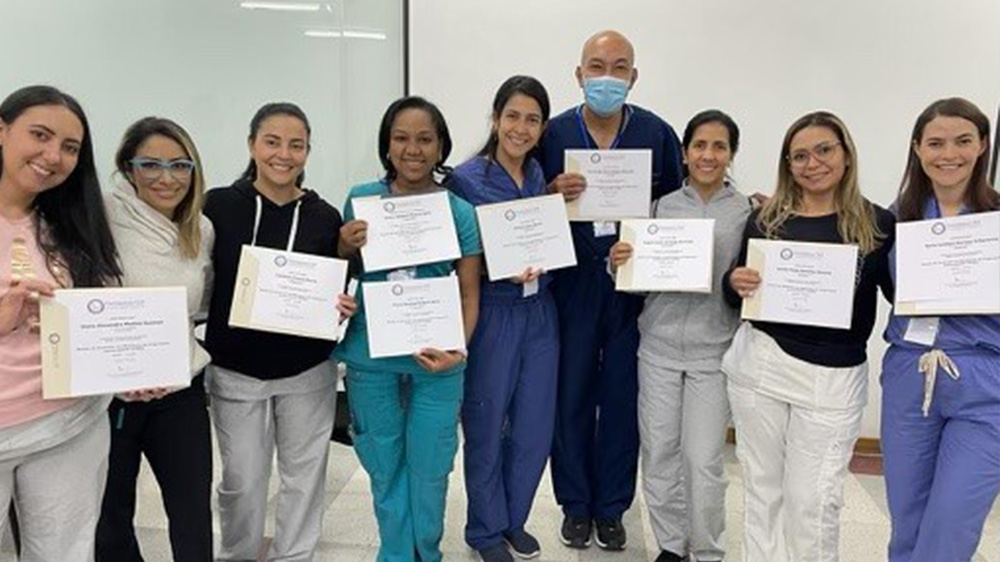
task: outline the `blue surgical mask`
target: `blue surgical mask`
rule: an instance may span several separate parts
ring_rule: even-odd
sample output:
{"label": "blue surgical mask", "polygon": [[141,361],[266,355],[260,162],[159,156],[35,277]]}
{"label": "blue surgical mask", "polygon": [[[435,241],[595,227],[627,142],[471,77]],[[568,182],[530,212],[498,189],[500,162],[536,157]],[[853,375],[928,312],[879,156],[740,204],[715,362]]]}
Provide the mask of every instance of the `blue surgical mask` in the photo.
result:
{"label": "blue surgical mask", "polygon": [[604,76],[593,78],[585,78],[584,83],[584,89],[586,105],[596,114],[603,117],[608,117],[620,111],[625,102],[629,88],[629,83],[624,80],[609,76]]}

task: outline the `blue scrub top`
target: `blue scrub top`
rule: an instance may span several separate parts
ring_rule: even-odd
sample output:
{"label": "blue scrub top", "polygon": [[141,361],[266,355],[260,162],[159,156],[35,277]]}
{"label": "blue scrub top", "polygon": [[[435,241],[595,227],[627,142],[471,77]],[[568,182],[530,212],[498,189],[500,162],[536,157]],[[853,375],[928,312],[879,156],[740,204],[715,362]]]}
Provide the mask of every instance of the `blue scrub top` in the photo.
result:
{"label": "blue scrub top", "polygon": [[[623,107],[624,116],[621,129],[611,148],[620,149],[652,149],[652,202],[679,188],[682,182],[682,149],[676,133],[670,125],[653,113],[638,106],[628,104]],[[582,121],[582,105],[568,109],[548,122],[541,143],[541,163],[546,182],[550,182],[564,170],[564,150],[569,149],[597,149],[597,145]],[[617,236],[595,237],[591,222],[574,222],[571,224],[578,263],[583,264],[592,261],[603,261],[608,255],[610,248],[617,240]]]}
{"label": "blue scrub top", "polygon": [[[525,161],[523,186],[519,188],[514,180],[502,165],[484,156],[476,156],[455,168],[447,183],[447,187],[465,200],[475,206],[543,195],[547,195],[547,185],[540,164],[533,158],[529,158]],[[523,285],[506,280],[490,281],[484,276],[482,287],[482,297],[519,298],[523,293]],[[539,291],[545,290],[552,278],[546,274],[539,279]]]}
{"label": "blue scrub top", "polygon": [[[964,351],[985,351],[1000,354],[1000,315],[956,315],[940,317],[934,348],[942,350],[949,354]],[[892,345],[924,352],[931,348],[921,344],[905,340],[904,336],[907,330],[910,317],[896,316],[893,310],[884,334],[884,339]],[[925,204],[923,219],[941,218],[941,213],[936,198],[931,196]],[[894,283],[896,278],[895,246],[890,252],[890,270]],[[968,214],[968,209],[963,209],[960,214]]]}
{"label": "blue scrub top", "polygon": [[[427,374],[426,370],[418,364],[412,356],[403,356],[373,359],[369,356],[368,337],[362,286],[367,281],[386,281],[389,271],[361,272],[357,294],[358,310],[352,318],[345,338],[335,349],[333,357],[346,363],[349,368],[357,370],[415,374]],[[449,191],[449,200],[462,257],[483,253],[473,206]],[[389,187],[384,180],[356,186],[351,189],[344,206],[345,222],[354,219],[352,202],[353,198],[390,194]],[[454,262],[447,261],[415,266],[417,279],[449,276],[454,270]],[[448,374],[464,370],[463,363],[450,370],[438,374]]]}

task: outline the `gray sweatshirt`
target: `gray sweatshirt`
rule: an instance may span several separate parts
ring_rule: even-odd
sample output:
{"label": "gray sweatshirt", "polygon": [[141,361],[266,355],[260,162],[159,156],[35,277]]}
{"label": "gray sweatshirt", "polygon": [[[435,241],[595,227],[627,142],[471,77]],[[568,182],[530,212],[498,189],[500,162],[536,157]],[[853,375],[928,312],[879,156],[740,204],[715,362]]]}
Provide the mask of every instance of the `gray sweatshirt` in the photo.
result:
{"label": "gray sweatshirt", "polygon": [[739,254],[743,229],[751,208],[748,198],[737,191],[727,182],[706,204],[695,189],[686,182],[680,189],[663,197],[655,203],[654,218],[715,218],[714,234],[713,286],[710,294],[668,292],[648,294],[638,322],[641,335],[639,357],[646,362],[665,368],[688,371],[719,371],[722,356],[728,348],[739,323],[738,313],[724,302],[721,286],[722,277]]}

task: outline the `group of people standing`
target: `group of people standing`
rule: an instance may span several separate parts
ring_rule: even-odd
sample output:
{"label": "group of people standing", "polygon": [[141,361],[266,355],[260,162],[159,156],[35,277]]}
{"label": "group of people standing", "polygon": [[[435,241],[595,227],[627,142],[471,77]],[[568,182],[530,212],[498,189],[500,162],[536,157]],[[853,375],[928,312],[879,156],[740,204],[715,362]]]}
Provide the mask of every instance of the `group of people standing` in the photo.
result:
{"label": "group of people standing", "polygon": [[[0,105],[0,505],[13,498],[21,525],[23,560],[97,560],[142,560],[133,527],[139,460],[145,455],[161,488],[175,560],[256,560],[262,551],[271,465],[276,454],[280,483],[268,560],[311,560],[321,535],[329,437],[334,423],[337,360],[345,364],[355,451],[370,480],[380,540],[378,562],[440,561],[448,480],[462,429],[468,510],[464,538],[485,562],[537,557],[541,544],[525,529],[539,481],[550,458],[555,495],[565,514],[559,537],[567,547],[624,550],[628,541],[622,518],[634,499],[639,464],[660,562],[723,560],[726,480],[723,461],[726,428],[732,418],[746,490],[742,558],[749,562],[837,561],[843,484],[868,394],[867,342],[875,324],[877,292],[893,300],[895,222],[1000,210],[1000,197],[986,179],[990,123],[974,105],[956,97],[935,102],[920,115],[909,140],[910,154],[898,200],[888,211],[864,199],[858,183],[857,154],[846,125],[831,112],[812,112],[793,123],[783,140],[775,192],[761,203],[738,192],[728,171],[740,144],[739,126],[726,113],[710,109],[691,118],[681,137],[654,113],[625,102],[637,78],[633,45],[616,31],[588,38],[575,74],[586,101],[550,119],[549,95],[536,79],[517,75],[502,83],[494,99],[490,134],[480,152],[453,170],[445,166],[453,146],[446,121],[434,103],[408,96],[389,105],[377,133],[384,178],[351,188],[342,213],[303,185],[312,132],[306,114],[292,103],[267,103],[253,116],[247,141],[250,163],[233,185],[206,191],[200,156],[187,131],[169,119],[146,117],[127,129],[115,157],[117,184],[102,198],[86,116],[73,97],[45,85],[21,88]],[[943,316],[931,344],[910,338],[908,317],[892,315],[886,330],[882,432],[892,533],[888,549],[891,562],[968,561],[975,551],[985,519],[1000,489],[1000,315]],[[565,149],[649,149],[652,153],[652,217],[715,219],[712,292],[635,295],[615,291],[613,273],[633,256],[614,223],[572,223],[577,266],[549,273],[534,269],[502,282],[486,280],[474,206],[553,193],[573,201],[586,189],[586,178],[563,169]],[[371,358],[363,299],[341,294],[338,309],[351,322],[341,343],[230,327],[228,322],[241,247],[246,244],[349,260],[359,282],[458,276],[467,349],[425,349],[412,356]],[[192,338],[189,387],[72,400],[42,400],[38,301],[60,287],[186,286],[191,324],[208,315],[204,347]],[[762,273],[746,266],[749,238],[853,244],[860,250],[850,330],[739,320],[738,306],[760,286]],[[446,188],[462,258],[388,271],[367,271],[358,251],[367,242],[367,223],[354,217],[352,202],[357,197],[421,194]],[[218,491],[221,545],[213,554],[211,422],[223,465]]]}

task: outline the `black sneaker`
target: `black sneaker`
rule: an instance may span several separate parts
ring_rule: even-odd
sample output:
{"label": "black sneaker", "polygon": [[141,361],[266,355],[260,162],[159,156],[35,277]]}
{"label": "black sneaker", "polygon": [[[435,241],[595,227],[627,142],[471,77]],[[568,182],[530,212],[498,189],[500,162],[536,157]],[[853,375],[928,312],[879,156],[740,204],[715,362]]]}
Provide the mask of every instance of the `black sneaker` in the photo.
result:
{"label": "black sneaker", "polygon": [[571,548],[580,549],[585,549],[589,547],[591,542],[591,522],[590,518],[584,517],[573,517],[565,514],[560,534],[560,538],[563,544]]}
{"label": "black sneaker", "polygon": [[620,519],[598,519],[596,522],[596,541],[599,547],[604,550],[615,551],[620,551],[625,549],[627,540],[625,528],[622,525]]}
{"label": "black sneaker", "polygon": [[504,537],[514,556],[521,559],[531,559],[540,555],[540,545],[537,539],[523,529],[519,529],[503,533]]}
{"label": "black sneaker", "polygon": [[654,562],[684,562],[688,559],[670,551],[662,550],[658,557],[656,558]]}
{"label": "black sneaker", "polygon": [[513,562],[513,558],[507,549],[506,545],[502,541],[501,543],[485,549],[478,551],[480,557],[483,562]]}

